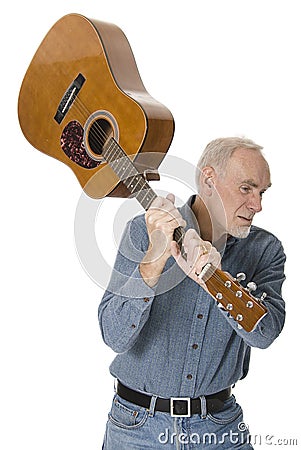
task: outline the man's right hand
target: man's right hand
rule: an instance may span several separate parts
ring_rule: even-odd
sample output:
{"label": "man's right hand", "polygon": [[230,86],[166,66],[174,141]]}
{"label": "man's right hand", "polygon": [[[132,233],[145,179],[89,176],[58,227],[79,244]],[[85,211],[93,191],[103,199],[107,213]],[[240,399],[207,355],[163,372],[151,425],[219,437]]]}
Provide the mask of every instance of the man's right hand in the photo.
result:
{"label": "man's right hand", "polygon": [[174,204],[175,198],[173,194],[168,194],[166,198],[158,197],[155,199],[146,213],[145,217],[149,240],[149,246],[145,256],[140,265],[140,272],[146,283],[152,286],[156,284],[161,274],[167,260],[171,255],[171,243],[173,239],[174,230],[180,226],[185,227],[186,223],[175,206]]}

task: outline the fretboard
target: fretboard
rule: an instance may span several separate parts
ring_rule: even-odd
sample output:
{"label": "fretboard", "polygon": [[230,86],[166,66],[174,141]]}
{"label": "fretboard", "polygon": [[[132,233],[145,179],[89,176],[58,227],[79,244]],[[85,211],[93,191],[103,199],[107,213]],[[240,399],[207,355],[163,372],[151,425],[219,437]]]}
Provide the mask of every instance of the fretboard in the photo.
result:
{"label": "fretboard", "polygon": [[136,168],[128,156],[115,140],[111,138],[103,150],[102,155],[119,178],[127,188],[131,194],[136,198],[146,211],[157,196],[156,194],[149,185],[147,181],[144,177]]}

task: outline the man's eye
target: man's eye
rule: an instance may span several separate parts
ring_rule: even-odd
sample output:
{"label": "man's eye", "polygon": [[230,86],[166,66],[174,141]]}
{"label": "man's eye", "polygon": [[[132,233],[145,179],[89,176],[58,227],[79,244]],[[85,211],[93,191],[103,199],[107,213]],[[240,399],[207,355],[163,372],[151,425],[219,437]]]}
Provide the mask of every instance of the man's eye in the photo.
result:
{"label": "man's eye", "polygon": [[240,189],[242,193],[249,193],[250,191],[250,187],[246,186],[241,186]]}

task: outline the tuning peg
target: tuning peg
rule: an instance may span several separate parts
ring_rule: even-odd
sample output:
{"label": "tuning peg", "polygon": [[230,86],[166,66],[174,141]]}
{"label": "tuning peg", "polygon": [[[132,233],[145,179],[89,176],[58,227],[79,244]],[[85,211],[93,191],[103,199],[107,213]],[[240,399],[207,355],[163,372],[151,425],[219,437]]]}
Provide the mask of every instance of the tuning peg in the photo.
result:
{"label": "tuning peg", "polygon": [[267,297],[267,293],[265,292],[263,292],[259,300],[261,302]]}
{"label": "tuning peg", "polygon": [[250,293],[256,290],[257,288],[257,287],[256,283],[252,282],[249,282],[247,285],[247,289]]}
{"label": "tuning peg", "polygon": [[236,279],[240,284],[240,282],[245,280],[246,278],[246,277],[245,273],[241,273],[243,272],[239,273],[236,275]]}

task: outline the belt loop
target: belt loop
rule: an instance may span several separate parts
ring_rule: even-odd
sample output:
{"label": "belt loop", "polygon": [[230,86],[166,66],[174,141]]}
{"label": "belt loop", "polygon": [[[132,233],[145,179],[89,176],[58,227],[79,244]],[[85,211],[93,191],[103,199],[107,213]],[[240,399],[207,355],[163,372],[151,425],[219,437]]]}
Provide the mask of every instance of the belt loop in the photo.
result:
{"label": "belt loop", "polygon": [[155,408],[157,399],[157,396],[153,395],[151,399],[150,405],[149,408],[149,417],[153,417],[155,412]]}
{"label": "belt loop", "polygon": [[201,418],[204,419],[206,418],[207,414],[207,401],[205,396],[204,395],[200,397],[201,407]]}

